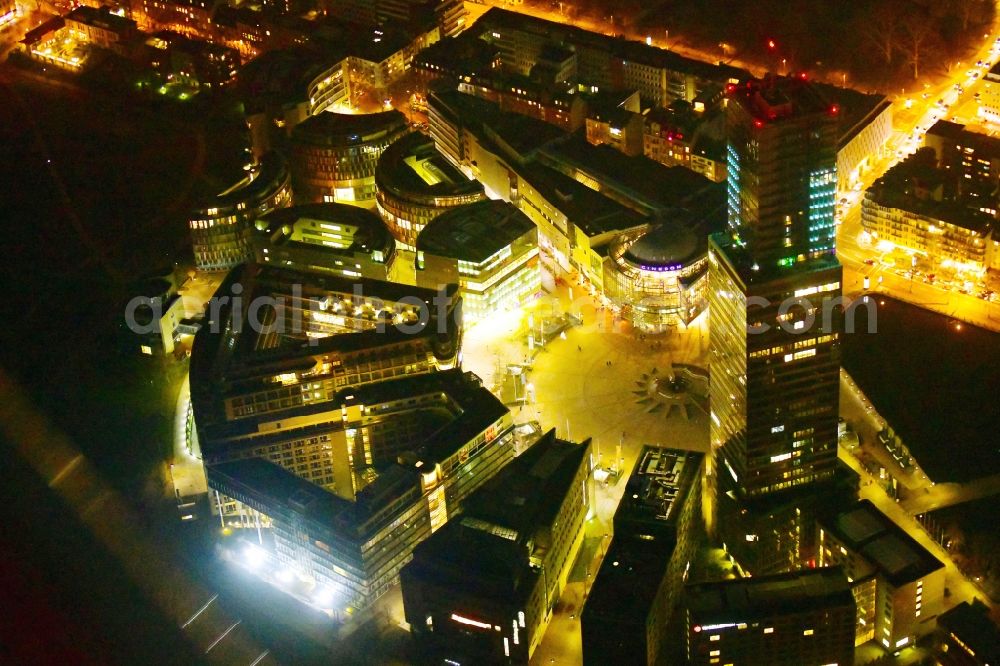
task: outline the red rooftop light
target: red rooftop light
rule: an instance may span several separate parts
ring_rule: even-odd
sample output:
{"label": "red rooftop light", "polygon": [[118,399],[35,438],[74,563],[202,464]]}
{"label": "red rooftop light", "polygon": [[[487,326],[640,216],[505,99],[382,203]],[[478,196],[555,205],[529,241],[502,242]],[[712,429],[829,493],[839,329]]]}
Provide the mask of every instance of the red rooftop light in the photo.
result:
{"label": "red rooftop light", "polygon": [[839,111],[839,105],[835,104],[833,104],[830,108],[830,112],[831,114],[836,115]]}
{"label": "red rooftop light", "polygon": [[807,80],[807,73],[803,71],[804,72],[800,72],[799,77],[802,80]]}
{"label": "red rooftop light", "polygon": [[757,128],[763,128],[765,123],[761,120],[760,119],[756,119],[755,118],[754,123]]}
{"label": "red rooftop light", "polygon": [[768,48],[771,49],[775,49],[776,45],[775,41],[773,39],[769,39],[767,43]]}

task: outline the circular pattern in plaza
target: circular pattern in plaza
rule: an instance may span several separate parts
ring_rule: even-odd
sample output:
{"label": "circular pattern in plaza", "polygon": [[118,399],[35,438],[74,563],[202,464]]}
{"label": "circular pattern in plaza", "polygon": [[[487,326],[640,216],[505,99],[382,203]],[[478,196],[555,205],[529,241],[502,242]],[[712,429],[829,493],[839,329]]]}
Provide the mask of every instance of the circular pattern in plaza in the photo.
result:
{"label": "circular pattern in plaza", "polygon": [[377,209],[403,249],[414,249],[418,235],[429,222],[447,209],[487,199],[480,181],[468,178],[448,161],[436,148],[432,137],[419,133],[413,133],[396,142],[381,154],[375,173]]}
{"label": "circular pattern in plaza", "polygon": [[706,303],[707,273],[706,242],[677,219],[665,219],[642,231],[623,235],[611,244],[604,282],[606,295],[620,308],[637,328],[649,331],[662,331],[681,323],[688,324],[704,310]]}

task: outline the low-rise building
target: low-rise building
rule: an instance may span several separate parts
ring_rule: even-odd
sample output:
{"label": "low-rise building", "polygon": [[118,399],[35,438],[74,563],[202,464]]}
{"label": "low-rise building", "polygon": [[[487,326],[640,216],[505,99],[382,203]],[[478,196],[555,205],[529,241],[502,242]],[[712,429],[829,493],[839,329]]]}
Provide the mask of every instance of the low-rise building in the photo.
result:
{"label": "low-rise building", "polygon": [[[464,499],[499,471],[513,457],[512,424],[509,412],[471,373],[454,370],[395,379],[341,390],[327,400],[227,425],[231,438],[226,456],[217,447],[206,453],[206,469],[211,499],[222,513],[224,504],[231,503],[246,527],[270,527],[274,544],[270,557],[328,592],[332,611],[337,614],[368,606],[397,582],[400,569],[410,560],[414,547],[453,518]],[[303,478],[301,467],[328,467],[329,478],[323,485]],[[294,449],[294,465],[268,450]],[[313,440],[322,441],[308,456],[299,445]]]}
{"label": "low-rise building", "polygon": [[388,225],[401,249],[415,251],[417,237],[430,221],[449,209],[487,199],[482,184],[459,171],[436,149],[433,139],[422,133],[414,132],[398,140],[383,152],[378,161],[375,172],[376,200],[378,211]]}
{"label": "low-rise building", "polygon": [[460,78],[458,84],[459,91],[497,104],[502,111],[520,114],[541,120],[571,132],[584,126],[587,106],[581,95],[577,94],[568,84],[559,82],[543,83],[527,76],[507,72],[495,71],[488,74],[473,76],[466,75]]}
{"label": "low-rise building", "polygon": [[195,263],[199,270],[216,270],[227,269],[253,258],[253,224],[257,218],[271,211],[291,204],[291,181],[284,158],[274,151],[265,155],[241,180],[212,199],[205,202],[191,213],[189,220]]}
{"label": "low-rise building", "polygon": [[583,542],[586,516],[593,510],[592,451],[590,440],[579,444],[557,439],[552,429],[463,502],[461,515],[414,549],[414,559],[400,572],[405,616],[422,655],[458,663],[527,664],[542,639]]}
{"label": "low-rise building", "polygon": [[367,278],[387,280],[390,276],[393,263],[396,258],[395,243],[384,223],[375,212],[343,204],[327,203],[296,206],[273,211],[257,220],[254,243],[256,261],[300,270],[330,273],[348,278]]}
{"label": "low-rise building", "polygon": [[127,51],[139,34],[136,22],[130,19],[112,13],[106,6],[99,9],[83,5],[77,7],[65,16],[65,28],[81,41],[113,51],[121,55],[126,55]]}
{"label": "low-rise building", "polygon": [[645,446],[627,483],[624,497],[615,514],[613,539],[598,571],[581,615],[583,662],[584,666],[601,666],[612,663],[642,664],[679,663],[683,656],[676,650],[680,639],[677,611],[691,562],[702,536],[701,509],[701,479],[704,456],[700,453]]}
{"label": "low-rise building", "polygon": [[335,202],[368,207],[375,207],[375,170],[379,157],[386,148],[410,131],[405,116],[397,111],[391,110],[372,114],[355,115],[327,112],[312,116],[295,126],[291,133],[291,147],[290,164],[297,203],[312,203]]}
{"label": "low-rise building", "polygon": [[146,63],[164,78],[174,80],[195,88],[203,87],[215,88],[227,85],[235,79],[240,63],[239,53],[234,49],[204,41],[192,39],[174,31],[160,31],[146,39]]}
{"label": "low-rise building", "polygon": [[587,141],[594,145],[606,144],[629,156],[634,156],[643,154],[644,123],[642,114],[622,109],[613,109],[605,112],[599,111],[589,113],[586,122],[586,133]]}
{"label": "low-rise building", "polygon": [[738,664],[752,666],[850,665],[854,663],[854,632],[855,602],[843,570],[837,566],[768,576],[688,585],[685,592],[687,649],[687,663],[696,666],[716,664]]}
{"label": "low-rise building", "polygon": [[538,255],[538,233],[534,224],[513,205],[498,200],[487,200],[451,209],[435,218],[420,233],[416,242],[416,284],[434,290],[445,284],[459,284],[463,300],[464,314],[470,321],[484,321],[501,312],[519,307],[541,290],[541,277]]}
{"label": "low-rise building", "polygon": [[848,510],[819,520],[819,566],[841,565],[845,571],[857,602],[855,632],[858,644],[874,639],[886,648],[895,650],[914,643],[917,639],[933,630],[935,617],[941,612],[944,599],[945,569],[941,562],[866,499]]}

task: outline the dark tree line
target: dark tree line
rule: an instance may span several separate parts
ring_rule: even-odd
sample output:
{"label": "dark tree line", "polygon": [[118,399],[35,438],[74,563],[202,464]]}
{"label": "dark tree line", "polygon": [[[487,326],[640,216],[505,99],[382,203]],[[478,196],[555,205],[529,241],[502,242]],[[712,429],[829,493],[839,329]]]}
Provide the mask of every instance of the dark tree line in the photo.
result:
{"label": "dark tree line", "polygon": [[[614,25],[632,33],[664,36],[669,29],[671,41],[679,38],[722,59],[734,53],[742,59],[778,71],[784,69],[814,71],[825,73],[844,72],[854,84],[885,88],[906,84],[939,68],[945,69],[962,59],[982,38],[993,18],[994,4],[988,0],[763,0],[563,0],[563,9],[584,16],[606,20],[614,14]],[[549,6],[548,0],[534,0],[537,4]],[[774,40],[775,46],[768,48],[768,40]]]}

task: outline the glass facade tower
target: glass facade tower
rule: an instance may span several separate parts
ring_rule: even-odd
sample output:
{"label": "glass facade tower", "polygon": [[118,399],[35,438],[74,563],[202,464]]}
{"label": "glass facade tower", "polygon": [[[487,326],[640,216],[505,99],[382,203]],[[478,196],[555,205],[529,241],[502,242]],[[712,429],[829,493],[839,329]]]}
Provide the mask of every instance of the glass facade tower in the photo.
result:
{"label": "glass facade tower", "polygon": [[835,255],[835,207],[837,107],[825,101],[818,90],[801,78],[771,77],[729,87],[727,108],[728,230],[709,241],[709,284],[711,388],[710,432],[720,534],[732,550],[749,552],[741,562],[755,573],[793,569],[805,554],[797,534],[806,534],[807,502],[798,502],[796,490],[813,494],[817,483],[832,480],[837,466],[840,348],[842,324],[841,291],[842,269]]}

